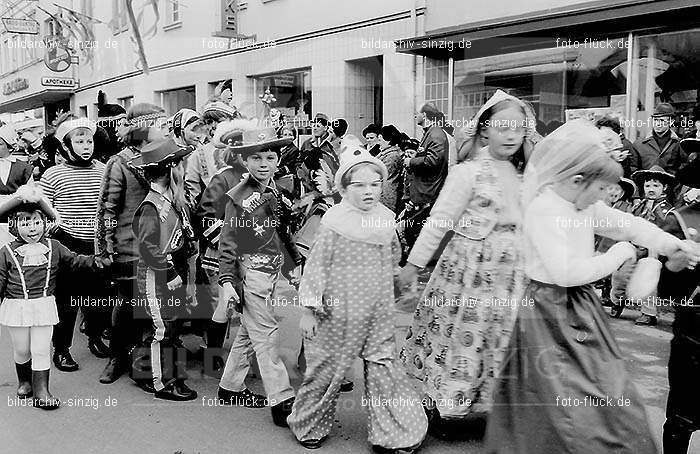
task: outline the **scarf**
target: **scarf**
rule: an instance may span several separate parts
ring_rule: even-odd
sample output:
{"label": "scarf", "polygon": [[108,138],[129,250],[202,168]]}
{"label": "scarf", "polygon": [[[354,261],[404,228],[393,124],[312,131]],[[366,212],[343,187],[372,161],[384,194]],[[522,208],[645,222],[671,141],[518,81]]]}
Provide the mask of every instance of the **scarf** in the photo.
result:
{"label": "scarf", "polygon": [[19,256],[23,257],[23,261],[22,266],[39,266],[48,263],[48,257],[45,255],[49,252],[49,248],[41,242],[35,243],[26,243],[14,249],[14,250]]}
{"label": "scarf", "polygon": [[369,211],[365,211],[355,207],[344,199],[338,204],[331,206],[321,220],[321,224],[342,236],[353,241],[378,245],[390,245],[395,235],[395,224],[394,213],[383,205],[379,204]]}

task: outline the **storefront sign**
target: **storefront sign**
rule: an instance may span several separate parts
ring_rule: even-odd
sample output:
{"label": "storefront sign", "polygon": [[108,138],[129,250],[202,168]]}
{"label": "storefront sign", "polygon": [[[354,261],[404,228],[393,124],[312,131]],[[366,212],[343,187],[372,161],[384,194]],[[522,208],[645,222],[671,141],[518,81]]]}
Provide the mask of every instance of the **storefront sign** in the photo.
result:
{"label": "storefront sign", "polygon": [[48,36],[44,38],[46,46],[44,61],[46,66],[52,71],[57,72],[62,72],[68,69],[72,62],[72,58],[70,50],[62,37],[54,36]]}
{"label": "storefront sign", "polygon": [[29,88],[29,81],[25,78],[17,78],[8,82],[3,85],[3,95],[9,95]]}
{"label": "storefront sign", "polygon": [[1,19],[5,28],[9,33],[24,34],[30,34],[35,35],[39,33],[39,23],[32,19],[4,18]]}
{"label": "storefront sign", "polygon": [[41,82],[43,86],[53,87],[68,88],[73,88],[77,85],[76,80],[72,78],[58,77],[42,77]]}

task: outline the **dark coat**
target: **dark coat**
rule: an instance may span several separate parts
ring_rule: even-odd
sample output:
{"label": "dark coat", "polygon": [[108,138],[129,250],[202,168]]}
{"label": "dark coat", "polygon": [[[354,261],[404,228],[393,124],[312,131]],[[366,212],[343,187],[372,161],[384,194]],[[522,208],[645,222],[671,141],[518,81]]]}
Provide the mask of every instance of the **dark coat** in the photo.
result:
{"label": "dark coat", "polygon": [[675,133],[671,131],[671,137],[662,150],[655,140],[653,133],[645,138],[639,139],[634,143],[629,157],[630,161],[630,171],[633,173],[638,170],[645,170],[650,168],[654,165],[659,165],[667,172],[674,174],[683,166],[687,163],[688,159],[687,155],[681,150],[679,144],[680,140]]}
{"label": "dark coat", "polygon": [[408,190],[410,201],[417,205],[432,204],[437,198],[447,176],[448,166],[449,144],[446,133],[438,126],[434,125],[426,129],[416,155],[410,161],[408,168]]}

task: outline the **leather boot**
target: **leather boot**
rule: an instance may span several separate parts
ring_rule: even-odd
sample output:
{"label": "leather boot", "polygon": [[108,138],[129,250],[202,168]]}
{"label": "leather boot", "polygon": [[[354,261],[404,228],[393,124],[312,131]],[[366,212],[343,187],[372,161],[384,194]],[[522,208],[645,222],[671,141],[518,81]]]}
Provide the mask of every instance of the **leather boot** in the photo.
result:
{"label": "leather boot", "polygon": [[99,378],[99,382],[105,384],[109,384],[114,382],[126,371],[123,365],[123,361],[117,358],[111,358]]}
{"label": "leather boot", "polygon": [[60,405],[60,400],[52,395],[49,390],[49,375],[50,371],[48,370],[36,371],[32,371],[32,385],[34,396],[33,404],[35,408],[40,408],[46,410],[52,410],[58,408]]}
{"label": "leather boot", "polygon": [[32,390],[32,377],[31,360],[23,364],[16,363],[16,370],[18,378],[19,385],[17,391],[17,396],[22,399],[25,399],[31,397],[33,393]]}
{"label": "leather boot", "polygon": [[287,418],[291,413],[295,398],[293,397],[274,405],[275,406],[271,407],[272,418],[274,424],[280,427],[288,427]]}
{"label": "leather boot", "polygon": [[110,353],[109,347],[103,342],[101,336],[98,336],[93,338],[88,341],[88,347],[90,351],[95,357],[100,358],[105,358],[109,357]]}

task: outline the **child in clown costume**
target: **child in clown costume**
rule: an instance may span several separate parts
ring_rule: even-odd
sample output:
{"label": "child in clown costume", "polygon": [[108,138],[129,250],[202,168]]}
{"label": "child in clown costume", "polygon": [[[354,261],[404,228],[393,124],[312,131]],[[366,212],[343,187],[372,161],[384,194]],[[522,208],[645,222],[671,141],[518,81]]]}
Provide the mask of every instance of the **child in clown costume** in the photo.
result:
{"label": "child in clown costume", "polygon": [[387,170],[383,163],[364,150],[347,150],[335,178],[335,184],[343,196],[342,202],[330,208],[323,218],[300,284],[299,299],[304,311],[301,322],[308,361],[305,377],[287,421],[291,430],[304,447],[311,449],[320,447],[333,425],[338,394],[346,372],[358,356],[364,360],[365,398],[369,412],[369,440],[376,452],[413,452],[421,443],[427,431],[427,419],[417,395],[413,390],[401,365],[395,361],[394,316],[394,279],[400,257],[400,248],[394,228],[394,213],[379,202],[383,179],[387,178]]}
{"label": "child in clown costume", "polygon": [[55,220],[57,216],[35,186],[24,186],[19,188],[15,195],[0,206],[0,213],[9,214],[10,232],[17,238],[0,249],[0,323],[10,332],[19,383],[16,395],[21,398],[34,397],[33,406],[44,409],[59,408],[60,400],[52,395],[49,390],[50,349],[53,327],[58,321],[58,313],[54,295],[59,268],[100,268],[109,264],[109,260],[98,259],[93,256],[75,254],[56,240],[45,238],[47,216]]}

